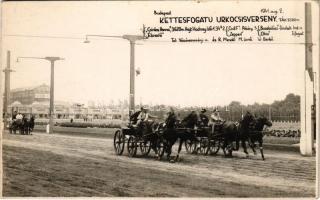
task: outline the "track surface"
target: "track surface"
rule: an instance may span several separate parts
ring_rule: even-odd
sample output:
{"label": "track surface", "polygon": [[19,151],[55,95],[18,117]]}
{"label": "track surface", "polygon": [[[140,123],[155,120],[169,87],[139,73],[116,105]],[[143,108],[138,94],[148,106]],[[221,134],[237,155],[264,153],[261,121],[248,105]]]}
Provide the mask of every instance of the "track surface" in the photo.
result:
{"label": "track surface", "polygon": [[113,150],[113,141],[109,139],[60,135],[51,135],[36,133],[30,136],[14,135],[3,133],[3,168],[4,177],[3,192],[4,196],[131,196],[140,197],[155,196],[160,197],[164,196],[177,197],[313,197],[315,193],[315,173],[316,169],[314,157],[303,157],[293,152],[265,150],[266,161],[262,161],[260,157],[251,154],[249,159],[245,158],[245,154],[241,152],[235,153],[233,158],[226,158],[221,154],[214,156],[190,155],[182,151],[182,158],[180,162],[176,163],[155,160],[153,152],[147,158],[128,158],[125,151],[124,156],[116,156]]}

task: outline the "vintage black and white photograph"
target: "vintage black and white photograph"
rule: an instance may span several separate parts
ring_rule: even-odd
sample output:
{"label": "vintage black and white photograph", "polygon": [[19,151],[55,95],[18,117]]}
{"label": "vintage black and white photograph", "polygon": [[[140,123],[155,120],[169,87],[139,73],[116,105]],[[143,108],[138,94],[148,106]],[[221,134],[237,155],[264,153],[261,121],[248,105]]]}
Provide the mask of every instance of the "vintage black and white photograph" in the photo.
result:
{"label": "vintage black and white photograph", "polygon": [[1,26],[1,82],[2,183],[2,197],[9,197],[239,197],[303,197],[316,198],[318,185],[317,158],[319,127],[319,8],[319,1],[200,1],[2,1]]}

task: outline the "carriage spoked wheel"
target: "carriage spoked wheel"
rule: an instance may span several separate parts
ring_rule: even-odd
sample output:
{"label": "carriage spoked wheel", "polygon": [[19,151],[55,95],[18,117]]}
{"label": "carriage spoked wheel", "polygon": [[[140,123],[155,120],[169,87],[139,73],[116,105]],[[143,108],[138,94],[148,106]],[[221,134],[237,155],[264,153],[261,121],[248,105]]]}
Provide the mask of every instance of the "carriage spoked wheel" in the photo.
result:
{"label": "carriage spoked wheel", "polygon": [[166,148],[165,147],[166,144],[165,141],[166,140],[160,139],[157,140],[157,144],[156,146],[159,159],[161,159],[163,156]]}
{"label": "carriage spoked wheel", "polygon": [[137,151],[137,143],[135,137],[131,136],[130,136],[127,143],[127,148],[129,157],[134,157],[136,155]]}
{"label": "carriage spoked wheel", "polygon": [[140,149],[143,156],[147,156],[150,152],[151,148],[151,143],[148,139],[147,141],[144,141],[140,142]]}
{"label": "carriage spoked wheel", "polygon": [[212,155],[216,155],[218,152],[220,148],[220,142],[216,140],[210,140],[209,143],[206,154]]}
{"label": "carriage spoked wheel", "polygon": [[115,133],[114,138],[114,149],[116,154],[118,155],[122,155],[123,151],[124,151],[125,141],[125,137],[121,130],[117,130]]}
{"label": "carriage spoked wheel", "polygon": [[187,153],[195,153],[197,145],[194,141],[187,139],[185,142],[185,146]]}
{"label": "carriage spoked wheel", "polygon": [[201,154],[205,154],[206,155],[208,151],[209,146],[209,142],[208,139],[205,138],[201,138],[199,144],[199,150]]}

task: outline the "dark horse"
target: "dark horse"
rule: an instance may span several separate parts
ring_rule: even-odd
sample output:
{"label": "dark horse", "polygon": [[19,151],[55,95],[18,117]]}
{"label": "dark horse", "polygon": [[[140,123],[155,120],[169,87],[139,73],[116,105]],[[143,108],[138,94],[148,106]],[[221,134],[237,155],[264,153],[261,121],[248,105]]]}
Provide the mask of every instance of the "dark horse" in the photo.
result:
{"label": "dark horse", "polygon": [[[226,121],[219,124],[216,126],[220,126],[218,130],[218,133],[214,133],[211,137],[215,137],[222,142],[222,149],[224,153],[225,156],[230,155],[228,156],[232,156],[232,151],[234,150],[238,150],[239,148],[239,141],[241,141],[242,141],[242,145],[243,147],[243,142],[241,139],[239,133],[239,126],[237,123],[229,121]],[[236,142],[236,147],[233,146],[233,142]],[[246,149],[244,148],[245,153],[246,151]],[[225,152],[228,151],[228,154]]]}
{"label": "dark horse", "polygon": [[258,142],[261,155],[263,160],[265,160],[263,152],[263,130],[265,125],[269,127],[273,126],[272,125],[272,122],[270,121],[265,117],[259,117],[253,121],[253,125],[252,129],[250,129],[245,133],[243,133],[247,135],[249,145],[255,154],[256,154],[256,149],[255,151],[256,144],[254,143]]}
{"label": "dark horse", "polygon": [[[262,132],[265,125],[268,126],[272,126],[272,123],[265,117],[260,117],[256,119],[252,116],[253,117],[247,117],[245,116],[243,120],[240,121],[239,125],[234,124],[236,123],[231,122],[227,123],[227,121],[224,126],[223,124],[222,133],[224,134],[223,139],[224,137],[223,148],[225,154],[225,150],[229,150],[229,155],[232,156],[232,150],[239,150],[239,143],[240,141],[246,157],[249,157],[249,154],[247,150],[246,141],[249,145],[252,150],[253,150],[254,154],[256,154],[255,145],[256,147],[255,143],[258,142],[259,144],[261,154],[263,161],[264,159],[263,148],[263,132]],[[236,148],[233,148],[232,145],[233,142],[236,142]],[[228,130],[223,130],[227,128]]]}
{"label": "dark horse", "polygon": [[[179,155],[182,148],[182,144],[187,140],[191,140],[192,141],[196,140],[196,138],[193,132],[193,130],[196,125],[198,121],[198,120],[197,116],[195,112],[192,112],[185,118],[181,121],[179,121],[174,117],[166,121],[166,125],[160,123],[159,130],[161,133],[159,137],[159,138],[164,146],[164,150],[167,154],[167,159],[171,162],[177,161],[179,159]],[[172,148],[173,146],[179,139],[179,143],[178,152],[174,159],[171,159]],[[169,124],[174,124],[174,126],[166,126]]]}

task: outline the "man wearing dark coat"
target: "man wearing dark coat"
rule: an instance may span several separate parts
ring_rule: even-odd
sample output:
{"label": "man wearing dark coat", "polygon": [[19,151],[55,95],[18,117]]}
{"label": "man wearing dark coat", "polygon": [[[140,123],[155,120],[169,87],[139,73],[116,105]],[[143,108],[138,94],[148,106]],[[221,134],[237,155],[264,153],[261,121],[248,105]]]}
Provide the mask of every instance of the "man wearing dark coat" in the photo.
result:
{"label": "man wearing dark coat", "polygon": [[143,107],[141,107],[140,110],[137,111],[130,116],[130,120],[129,118],[131,124],[136,124],[138,120],[138,116],[139,116],[143,109]]}
{"label": "man wearing dark coat", "polygon": [[12,120],[15,120],[17,115],[17,111],[14,111],[13,115],[12,116]]}
{"label": "man wearing dark coat", "polygon": [[175,123],[177,119],[173,109],[174,108],[170,108],[170,111],[169,111],[166,119],[165,122],[167,128],[171,129],[175,128]]}
{"label": "man wearing dark coat", "polygon": [[200,121],[203,126],[208,126],[209,118],[205,115],[206,111],[206,109],[202,109],[199,115]]}

